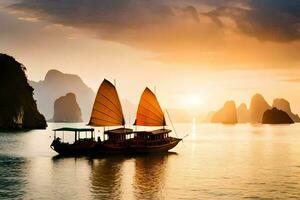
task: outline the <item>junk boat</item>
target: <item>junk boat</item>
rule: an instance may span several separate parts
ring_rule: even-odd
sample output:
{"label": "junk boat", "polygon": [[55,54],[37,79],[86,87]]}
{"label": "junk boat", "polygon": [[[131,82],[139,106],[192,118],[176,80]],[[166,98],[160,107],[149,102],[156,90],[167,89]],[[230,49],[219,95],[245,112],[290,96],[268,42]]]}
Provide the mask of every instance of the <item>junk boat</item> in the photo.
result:
{"label": "junk boat", "polygon": [[[50,147],[55,151],[61,155],[85,155],[89,154],[90,149],[95,145],[96,145],[96,141],[94,139],[94,129],[92,128],[75,128],[63,127],[65,128],[54,129],[54,139]],[[64,141],[64,136],[65,132],[69,132],[68,133],[72,132],[74,135],[75,140],[74,143],[69,143]],[[62,134],[62,139],[59,137],[57,137],[57,132],[61,132]],[[81,133],[85,133],[85,137],[82,137]],[[90,135],[90,137],[88,137],[88,132]]]}
{"label": "junk boat", "polygon": [[[90,120],[88,125],[95,127],[104,127],[103,140],[102,142],[99,136],[96,145],[91,149],[91,153],[97,155],[109,153],[123,153],[128,152],[129,148],[129,141],[133,136],[133,130],[125,127],[125,121],[122,108],[118,94],[116,88],[112,83],[105,79],[104,79],[99,88],[96,96],[92,111]],[[115,126],[121,126],[121,128],[114,129],[110,130],[104,130]]]}
{"label": "junk boat", "polygon": [[169,136],[171,130],[165,129],[166,123],[165,117],[163,112],[155,95],[149,88],[146,88],[141,96],[135,121],[134,126],[144,126],[148,127],[148,126],[152,127],[161,126],[162,128],[157,130],[149,131],[135,131],[133,140],[131,142],[130,146],[131,150],[137,153],[149,153],[166,152],[175,147],[182,139]]}
{"label": "junk boat", "polygon": [[[88,124],[93,127],[103,127],[103,142],[99,136],[96,142],[94,135],[94,128],[88,128],[79,129],[73,128],[66,128],[54,129],[54,139],[51,145],[51,148],[61,155],[82,155],[89,154],[102,156],[100,155],[127,153],[145,153],[166,152],[176,146],[182,139],[168,136],[171,130],[165,129],[166,123],[163,111],[162,110],[154,93],[148,88],[145,89],[141,97],[139,104],[134,126],[161,126],[161,129],[150,131],[134,131],[129,128],[125,128],[125,122],[122,108],[116,88],[112,83],[105,79],[104,79],[98,90],[93,107],[90,120]],[[64,136],[64,132],[66,131],[75,133],[75,142],[71,145],[55,135],[57,131],[62,131]],[[86,132],[86,138],[80,138],[80,133]],[[120,126],[115,129],[108,129],[115,126]],[[87,137],[87,132],[90,132],[90,138]]]}

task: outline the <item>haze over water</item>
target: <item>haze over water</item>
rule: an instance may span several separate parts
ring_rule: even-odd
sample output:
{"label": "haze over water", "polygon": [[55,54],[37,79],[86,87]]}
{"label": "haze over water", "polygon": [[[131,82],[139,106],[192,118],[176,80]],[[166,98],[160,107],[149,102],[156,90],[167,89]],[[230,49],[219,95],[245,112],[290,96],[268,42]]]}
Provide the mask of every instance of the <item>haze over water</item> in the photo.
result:
{"label": "haze over water", "polygon": [[[16,133],[0,133],[0,199],[69,199],[73,198],[80,199],[240,199],[244,198],[255,199],[281,199],[296,198],[300,196],[300,147],[300,124],[284,126],[279,125],[275,126],[261,125],[256,126],[248,125],[240,125],[230,126],[211,124],[175,124],[176,130],[180,137],[189,134],[187,138],[174,149],[171,154],[140,156],[112,156],[104,158],[55,158],[56,153],[49,148],[52,138],[52,128],[64,126],[64,124],[49,124],[48,130],[38,130]],[[68,126],[82,126],[82,124],[68,124]]]}

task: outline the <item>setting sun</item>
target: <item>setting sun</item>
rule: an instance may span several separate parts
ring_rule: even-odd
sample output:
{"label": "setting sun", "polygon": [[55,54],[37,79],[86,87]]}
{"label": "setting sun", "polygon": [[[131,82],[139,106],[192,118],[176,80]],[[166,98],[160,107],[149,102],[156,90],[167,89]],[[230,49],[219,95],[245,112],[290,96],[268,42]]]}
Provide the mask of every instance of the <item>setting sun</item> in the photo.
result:
{"label": "setting sun", "polygon": [[194,108],[203,104],[204,100],[203,102],[203,98],[199,97],[201,96],[195,95],[186,95],[186,96],[182,98],[182,101],[183,105],[184,105],[189,108]]}
{"label": "setting sun", "polygon": [[76,200],[119,199],[133,200],[140,199],[158,200],[201,199],[300,199],[300,30],[300,0],[88,0],[0,0],[0,199],[72,199]]}

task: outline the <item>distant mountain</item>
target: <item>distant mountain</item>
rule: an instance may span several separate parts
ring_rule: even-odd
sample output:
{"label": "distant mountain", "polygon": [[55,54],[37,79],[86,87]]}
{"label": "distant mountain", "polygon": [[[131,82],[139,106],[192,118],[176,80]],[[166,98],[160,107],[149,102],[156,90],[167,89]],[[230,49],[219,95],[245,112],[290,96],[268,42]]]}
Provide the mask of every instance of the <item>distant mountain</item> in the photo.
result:
{"label": "distant mountain", "polygon": [[245,103],[244,103],[240,104],[240,105],[237,110],[237,113],[238,123],[246,123],[250,122],[250,114]]}
{"label": "distant mountain", "polygon": [[237,113],[236,106],[234,101],[227,101],[222,108],[213,115],[211,122],[214,123],[215,123],[234,124],[238,122],[237,119]]}
{"label": "distant mountain", "polygon": [[[251,100],[249,110],[244,102],[236,109],[237,115],[237,119],[238,123],[249,123],[247,122],[256,123],[262,123],[263,116],[265,112],[266,111],[272,108],[266,101],[262,95],[260,94],[255,94],[252,98]],[[230,116],[225,113],[230,113],[228,110],[231,110],[231,114],[234,110],[233,105],[234,101],[230,101],[225,104],[223,108],[217,112],[210,112],[210,114],[205,119],[210,121],[210,122],[221,123],[227,123],[223,121],[233,121],[229,119],[231,118],[234,122],[234,117]],[[287,100],[280,98],[276,99],[274,99],[273,104],[272,106],[288,114],[291,119],[295,122],[300,122],[300,117],[296,114],[295,114],[291,111],[290,104]]]}
{"label": "distant mountain", "polygon": [[58,98],[66,94],[71,92],[75,94],[77,98],[80,107],[82,111],[82,117],[84,121],[88,121],[90,116],[91,111],[95,96],[95,94],[92,89],[87,86],[82,80],[79,76],[71,74],[66,74],[61,72],[57,70],[49,70],[46,75],[44,80],[38,82],[30,81],[29,83],[34,89],[34,96],[37,100],[37,105],[39,109],[45,116],[48,119],[52,118],[53,112],[54,101]]}
{"label": "distant mountain", "polygon": [[54,113],[52,121],[57,122],[82,122],[81,114],[81,110],[76,100],[76,97],[74,93],[69,93],[64,96],[60,97],[56,100],[55,99],[54,108]]}
{"label": "distant mountain", "polygon": [[271,108],[273,109],[268,109],[268,110],[264,112],[262,120],[263,125],[264,124],[290,124],[294,123],[294,122],[287,113],[283,111],[276,108]]}
{"label": "distant mountain", "polygon": [[212,119],[216,112],[214,111],[209,111],[211,112],[207,113],[208,114],[204,117],[203,122],[208,123],[209,123],[213,120]]}
{"label": "distant mountain", "polygon": [[289,115],[294,122],[300,122],[300,119],[298,115],[293,113],[291,110],[290,105],[290,103],[286,100],[282,98],[280,99],[278,98],[273,100],[273,107],[277,107],[276,108],[285,112]]}
{"label": "distant mountain", "polygon": [[36,103],[33,97],[33,89],[28,83],[27,78],[25,73],[26,69],[23,65],[10,56],[5,54],[0,54],[0,116],[0,129],[6,129],[8,130],[24,128],[25,129],[43,129],[47,127],[46,121],[43,115],[38,111]]}
{"label": "distant mountain", "polygon": [[252,97],[249,110],[250,114],[250,122],[253,123],[260,123],[262,122],[262,118],[265,111],[271,108],[262,95],[258,94],[256,94]]}

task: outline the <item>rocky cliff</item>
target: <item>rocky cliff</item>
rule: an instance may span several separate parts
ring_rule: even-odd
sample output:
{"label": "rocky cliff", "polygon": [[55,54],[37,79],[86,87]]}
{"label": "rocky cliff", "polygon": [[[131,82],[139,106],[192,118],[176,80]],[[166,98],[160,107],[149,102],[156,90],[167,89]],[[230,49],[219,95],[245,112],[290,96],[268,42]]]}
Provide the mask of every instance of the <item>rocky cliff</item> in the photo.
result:
{"label": "rocky cliff", "polygon": [[245,103],[244,103],[240,104],[240,105],[237,110],[237,113],[238,123],[246,123],[250,122],[250,114]]}
{"label": "rocky cliff", "polygon": [[291,124],[295,122],[289,117],[289,115],[285,112],[276,108],[272,108],[272,109],[267,110],[263,115],[262,123],[265,124]]}
{"label": "rocky cliff", "polygon": [[249,110],[250,114],[250,122],[253,123],[260,123],[262,122],[262,118],[265,111],[271,108],[262,95],[258,94],[256,94],[252,97]]}
{"label": "rocky cliff", "polygon": [[57,122],[82,122],[81,114],[81,110],[76,100],[76,98],[75,94],[71,93],[69,93],[57,99],[54,104],[54,113],[52,121]]}
{"label": "rocky cliff", "polygon": [[227,101],[222,108],[213,115],[211,121],[213,123],[220,123],[229,124],[233,124],[237,123],[237,113],[235,103],[234,101]]}
{"label": "rocky cliff", "polygon": [[33,89],[28,83],[27,78],[25,73],[26,69],[22,64],[17,61],[12,57],[4,54],[0,54],[0,116],[0,129],[18,129],[22,128],[27,129],[34,129],[38,128],[43,129],[47,126],[45,119],[43,115],[39,113],[35,100],[33,98]]}
{"label": "rocky cliff", "polygon": [[89,119],[94,100],[96,94],[83,82],[79,76],[71,74],[66,74],[56,70],[51,70],[46,73],[44,80],[37,82],[31,81],[30,83],[35,90],[34,95],[37,100],[37,104],[40,111],[45,115],[48,120],[53,116],[53,109],[54,101],[58,98],[66,94],[71,92],[75,94],[77,98],[79,104],[82,110],[82,116],[83,120],[88,121]]}
{"label": "rocky cliff", "polygon": [[300,122],[300,119],[298,115],[293,113],[291,110],[290,103],[286,100],[282,98],[278,98],[273,100],[273,107],[277,107],[276,108],[283,111],[287,113],[294,122]]}

